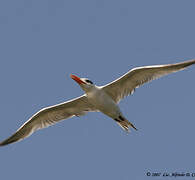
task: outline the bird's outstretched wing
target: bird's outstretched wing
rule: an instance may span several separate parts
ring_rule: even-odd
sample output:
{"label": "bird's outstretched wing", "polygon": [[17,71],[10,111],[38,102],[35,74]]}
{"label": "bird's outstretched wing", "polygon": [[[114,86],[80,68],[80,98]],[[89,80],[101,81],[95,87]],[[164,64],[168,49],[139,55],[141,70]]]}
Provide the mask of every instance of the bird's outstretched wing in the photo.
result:
{"label": "bird's outstretched wing", "polygon": [[56,123],[62,120],[69,118],[73,116],[78,116],[83,115],[88,111],[96,111],[93,107],[88,101],[87,97],[84,95],[82,96],[77,98],[60,104],[53,106],[48,107],[41,110],[35,114],[17,130],[12,136],[5,140],[1,142],[0,141],[0,146],[6,145],[15,142],[19,141],[29,136],[34,132],[39,129],[41,129],[47,127]]}
{"label": "bird's outstretched wing", "polygon": [[135,68],[131,70],[119,78],[112,82],[102,87],[109,96],[117,103],[123,98],[133,93],[135,88],[137,88],[143,84],[150,81],[161,77],[169,74],[175,72],[182,70],[193,64],[195,64],[195,59],[183,62],[174,64],[158,65],[139,67]]}

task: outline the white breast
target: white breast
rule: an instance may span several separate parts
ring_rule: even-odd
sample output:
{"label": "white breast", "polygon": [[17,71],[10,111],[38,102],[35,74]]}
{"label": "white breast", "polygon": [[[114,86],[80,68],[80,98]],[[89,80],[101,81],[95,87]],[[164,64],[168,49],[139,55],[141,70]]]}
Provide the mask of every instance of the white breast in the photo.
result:
{"label": "white breast", "polygon": [[111,117],[111,118],[115,118],[119,116],[121,113],[119,108],[112,98],[101,89],[99,88],[97,88],[97,89],[91,92],[87,93],[88,100],[89,100],[92,105],[93,103],[93,106],[103,113]]}

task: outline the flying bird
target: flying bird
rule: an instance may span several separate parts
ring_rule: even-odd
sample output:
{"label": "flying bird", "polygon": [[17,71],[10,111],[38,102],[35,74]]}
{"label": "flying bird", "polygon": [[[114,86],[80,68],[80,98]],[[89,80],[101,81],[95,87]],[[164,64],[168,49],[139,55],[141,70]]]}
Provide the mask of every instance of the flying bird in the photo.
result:
{"label": "flying bird", "polygon": [[130,128],[137,130],[135,126],[130,122],[126,118],[121,111],[118,105],[119,101],[125,97],[133,93],[135,89],[147,82],[161,77],[177,71],[183,70],[189,66],[195,64],[195,59],[183,62],[174,64],[158,65],[138,67],[134,68],[122,76],[110,83],[106,85],[102,86],[97,86],[90,80],[86,78],[81,78],[75,75],[70,75],[71,78],[77,82],[85,94],[79,97],[63,103],[48,107],[42,109],[35,114],[27,121],[11,136],[4,141],[0,142],[0,146],[2,146],[19,141],[29,136],[34,132],[39,129],[45,128],[58,122],[62,120],[70,118],[74,116],[80,116],[90,111],[96,111],[101,112],[106,115],[113,119],[123,129],[128,132]]}

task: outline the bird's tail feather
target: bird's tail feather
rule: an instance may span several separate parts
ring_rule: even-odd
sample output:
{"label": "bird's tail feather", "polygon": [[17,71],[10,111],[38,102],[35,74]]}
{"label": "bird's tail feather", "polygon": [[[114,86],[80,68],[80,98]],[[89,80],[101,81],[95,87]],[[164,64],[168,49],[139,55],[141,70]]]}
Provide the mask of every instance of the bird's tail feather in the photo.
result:
{"label": "bird's tail feather", "polygon": [[117,124],[124,130],[128,132],[130,132],[130,129],[131,127],[135,129],[136,130],[138,129],[130,122],[126,119],[125,119],[121,121],[117,121]]}

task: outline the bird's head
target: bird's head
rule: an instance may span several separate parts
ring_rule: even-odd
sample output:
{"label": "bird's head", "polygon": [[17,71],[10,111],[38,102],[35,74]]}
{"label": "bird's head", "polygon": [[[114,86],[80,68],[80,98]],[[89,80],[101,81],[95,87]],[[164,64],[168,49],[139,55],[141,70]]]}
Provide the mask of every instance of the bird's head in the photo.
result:
{"label": "bird's head", "polygon": [[84,91],[87,92],[94,88],[95,86],[92,81],[86,78],[81,78],[75,75],[72,75],[71,73],[70,77],[77,82]]}

